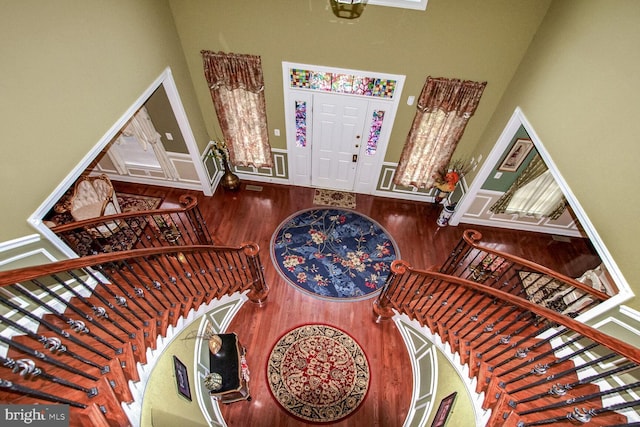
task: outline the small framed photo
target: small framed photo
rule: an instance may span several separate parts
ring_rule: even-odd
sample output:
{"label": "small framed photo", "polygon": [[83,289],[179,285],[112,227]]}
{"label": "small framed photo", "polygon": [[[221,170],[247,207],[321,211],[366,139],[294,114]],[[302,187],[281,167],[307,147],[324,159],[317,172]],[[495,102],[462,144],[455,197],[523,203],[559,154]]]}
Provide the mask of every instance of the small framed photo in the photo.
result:
{"label": "small framed photo", "polygon": [[533,147],[533,142],[528,139],[517,139],[509,152],[505,157],[498,169],[500,171],[515,172],[520,167],[527,156]]}
{"label": "small framed photo", "polygon": [[190,388],[189,383],[188,374],[186,366],[174,355],[173,357],[176,380],[178,391],[184,397],[191,401],[192,400]]}
{"label": "small framed photo", "polygon": [[444,427],[453,405],[457,396],[457,392],[453,392],[453,393],[449,395],[442,399],[432,423],[431,427]]}

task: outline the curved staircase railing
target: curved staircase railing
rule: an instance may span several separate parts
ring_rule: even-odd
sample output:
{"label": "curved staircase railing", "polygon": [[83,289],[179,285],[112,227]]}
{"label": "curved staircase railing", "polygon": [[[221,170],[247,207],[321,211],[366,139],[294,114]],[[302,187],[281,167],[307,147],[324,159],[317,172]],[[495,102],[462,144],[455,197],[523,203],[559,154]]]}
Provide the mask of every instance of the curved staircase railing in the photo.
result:
{"label": "curved staircase railing", "polygon": [[[550,425],[569,426],[579,424],[599,426],[625,426],[640,422],[638,413],[640,386],[640,349],[588,326],[572,318],[572,312],[562,313],[536,301],[530,301],[513,293],[511,288],[491,287],[504,280],[503,272],[477,280],[470,267],[482,262],[483,255],[475,255],[476,248],[454,249],[451,261],[443,266],[442,271],[464,273],[460,278],[443,272],[415,270],[402,260],[394,260],[388,280],[374,304],[374,312],[380,319],[391,318],[396,312],[405,314],[436,335],[458,355],[462,365],[468,365],[470,378],[477,380],[476,392],[484,396],[482,408],[492,411],[487,426],[527,426]],[[535,267],[533,263],[519,262],[522,266]],[[576,286],[594,298],[598,295]],[[511,262],[516,258],[506,257],[505,261]]]}
{"label": "curved staircase railing", "polygon": [[438,270],[442,273],[462,278],[489,286],[528,300],[536,304],[575,318],[611,297],[603,290],[607,290],[602,283],[584,283],[522,258],[489,248],[481,245],[482,234],[474,230],[465,230],[462,237],[445,262]]}
{"label": "curved staircase railing", "polygon": [[[234,248],[205,245],[153,247],[95,255],[46,265],[0,272],[0,348],[0,401],[11,403],[58,402],[70,405],[71,425],[129,425],[121,403],[134,400],[127,383],[139,381],[136,365],[146,363],[147,350],[155,348],[156,340],[192,310],[222,296],[245,291],[250,300],[260,305],[269,295],[257,246],[251,242]],[[440,271],[419,271],[399,260],[393,263],[391,273],[373,308],[381,319],[403,312],[446,342],[477,381],[477,392],[484,394],[483,408],[491,411],[490,426],[574,425],[578,424],[615,426],[640,424],[638,413],[640,386],[640,349],[572,319],[576,311],[559,311],[556,306],[522,298],[527,292],[512,289],[518,283],[507,278],[524,269],[562,281],[596,300],[607,295],[524,260],[474,246],[477,235],[470,233],[464,237]],[[482,277],[473,270],[490,254],[491,262],[510,263],[506,270],[488,269]]]}
{"label": "curved staircase railing", "polygon": [[266,299],[269,291],[264,276],[258,246],[252,242],[239,247],[189,246],[171,246],[131,250],[85,257],[39,266],[0,272],[0,328],[4,328],[0,334],[0,399],[3,403],[24,404],[55,402],[70,405],[70,426],[125,426],[131,424],[120,403],[131,403],[134,399],[127,382],[140,380],[136,365],[146,363],[147,349],[155,349],[158,337],[165,337],[170,325],[175,327],[179,320],[202,305],[234,293],[245,292],[250,301],[260,304]]}
{"label": "curved staircase railing", "polygon": [[146,211],[137,211],[104,216],[51,227],[52,231],[79,256],[85,256],[103,253],[159,246],[213,245],[214,241],[199,209],[197,199],[189,195],[184,195],[179,198],[180,208],[150,210]]}

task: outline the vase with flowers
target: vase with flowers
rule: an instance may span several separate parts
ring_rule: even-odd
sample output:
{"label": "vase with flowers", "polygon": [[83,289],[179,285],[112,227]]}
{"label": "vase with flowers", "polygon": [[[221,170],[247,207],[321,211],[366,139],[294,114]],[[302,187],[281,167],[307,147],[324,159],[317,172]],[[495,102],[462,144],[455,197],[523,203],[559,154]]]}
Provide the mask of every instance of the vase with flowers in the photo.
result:
{"label": "vase with flowers", "polygon": [[222,164],[224,171],[219,184],[226,190],[234,191],[240,189],[240,180],[238,176],[232,172],[229,163],[229,154],[228,149],[224,140],[213,141],[210,152],[210,155],[214,157]]}
{"label": "vase with flowers", "polygon": [[453,192],[460,179],[469,171],[471,165],[462,159],[457,159],[451,161],[448,165],[436,171],[435,178],[435,183],[434,187],[439,191],[435,198],[435,203],[440,203],[449,193]]}

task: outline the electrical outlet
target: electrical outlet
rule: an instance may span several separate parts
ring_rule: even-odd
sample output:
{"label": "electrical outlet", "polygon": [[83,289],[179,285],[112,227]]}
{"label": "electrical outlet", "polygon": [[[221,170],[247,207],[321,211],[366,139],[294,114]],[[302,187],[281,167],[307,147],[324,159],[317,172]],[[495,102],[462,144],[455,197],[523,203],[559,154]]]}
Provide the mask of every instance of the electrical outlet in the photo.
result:
{"label": "electrical outlet", "polygon": [[172,134],[170,133],[165,133],[165,136],[167,140],[172,141],[174,139]]}
{"label": "electrical outlet", "polygon": [[494,179],[500,179],[502,175],[502,172],[496,172],[495,176],[494,174]]}
{"label": "electrical outlet", "polygon": [[276,136],[280,136],[280,130],[278,129],[274,129],[274,135]]}

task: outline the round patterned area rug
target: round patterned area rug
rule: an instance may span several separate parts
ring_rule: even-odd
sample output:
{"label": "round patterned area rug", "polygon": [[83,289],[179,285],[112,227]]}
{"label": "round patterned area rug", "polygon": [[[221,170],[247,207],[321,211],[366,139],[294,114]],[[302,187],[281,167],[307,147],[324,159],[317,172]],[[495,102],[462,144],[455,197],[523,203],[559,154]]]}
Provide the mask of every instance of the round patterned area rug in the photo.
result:
{"label": "round patterned area rug", "polygon": [[354,211],[334,208],[316,208],[298,212],[284,221],[275,232],[271,240],[271,248],[272,260],[277,270],[286,281],[301,291],[320,298],[337,301],[366,299],[375,295],[383,286],[389,273],[391,262],[400,256],[395,242],[381,226],[371,219]]}
{"label": "round patterned area rug", "polygon": [[323,423],[335,422],[353,413],[363,401],[368,391],[370,375],[368,362],[362,348],[345,332],[327,325],[315,324],[298,327],[281,337],[272,350],[268,360],[267,372],[269,388],[276,401],[290,414],[306,422]]}

